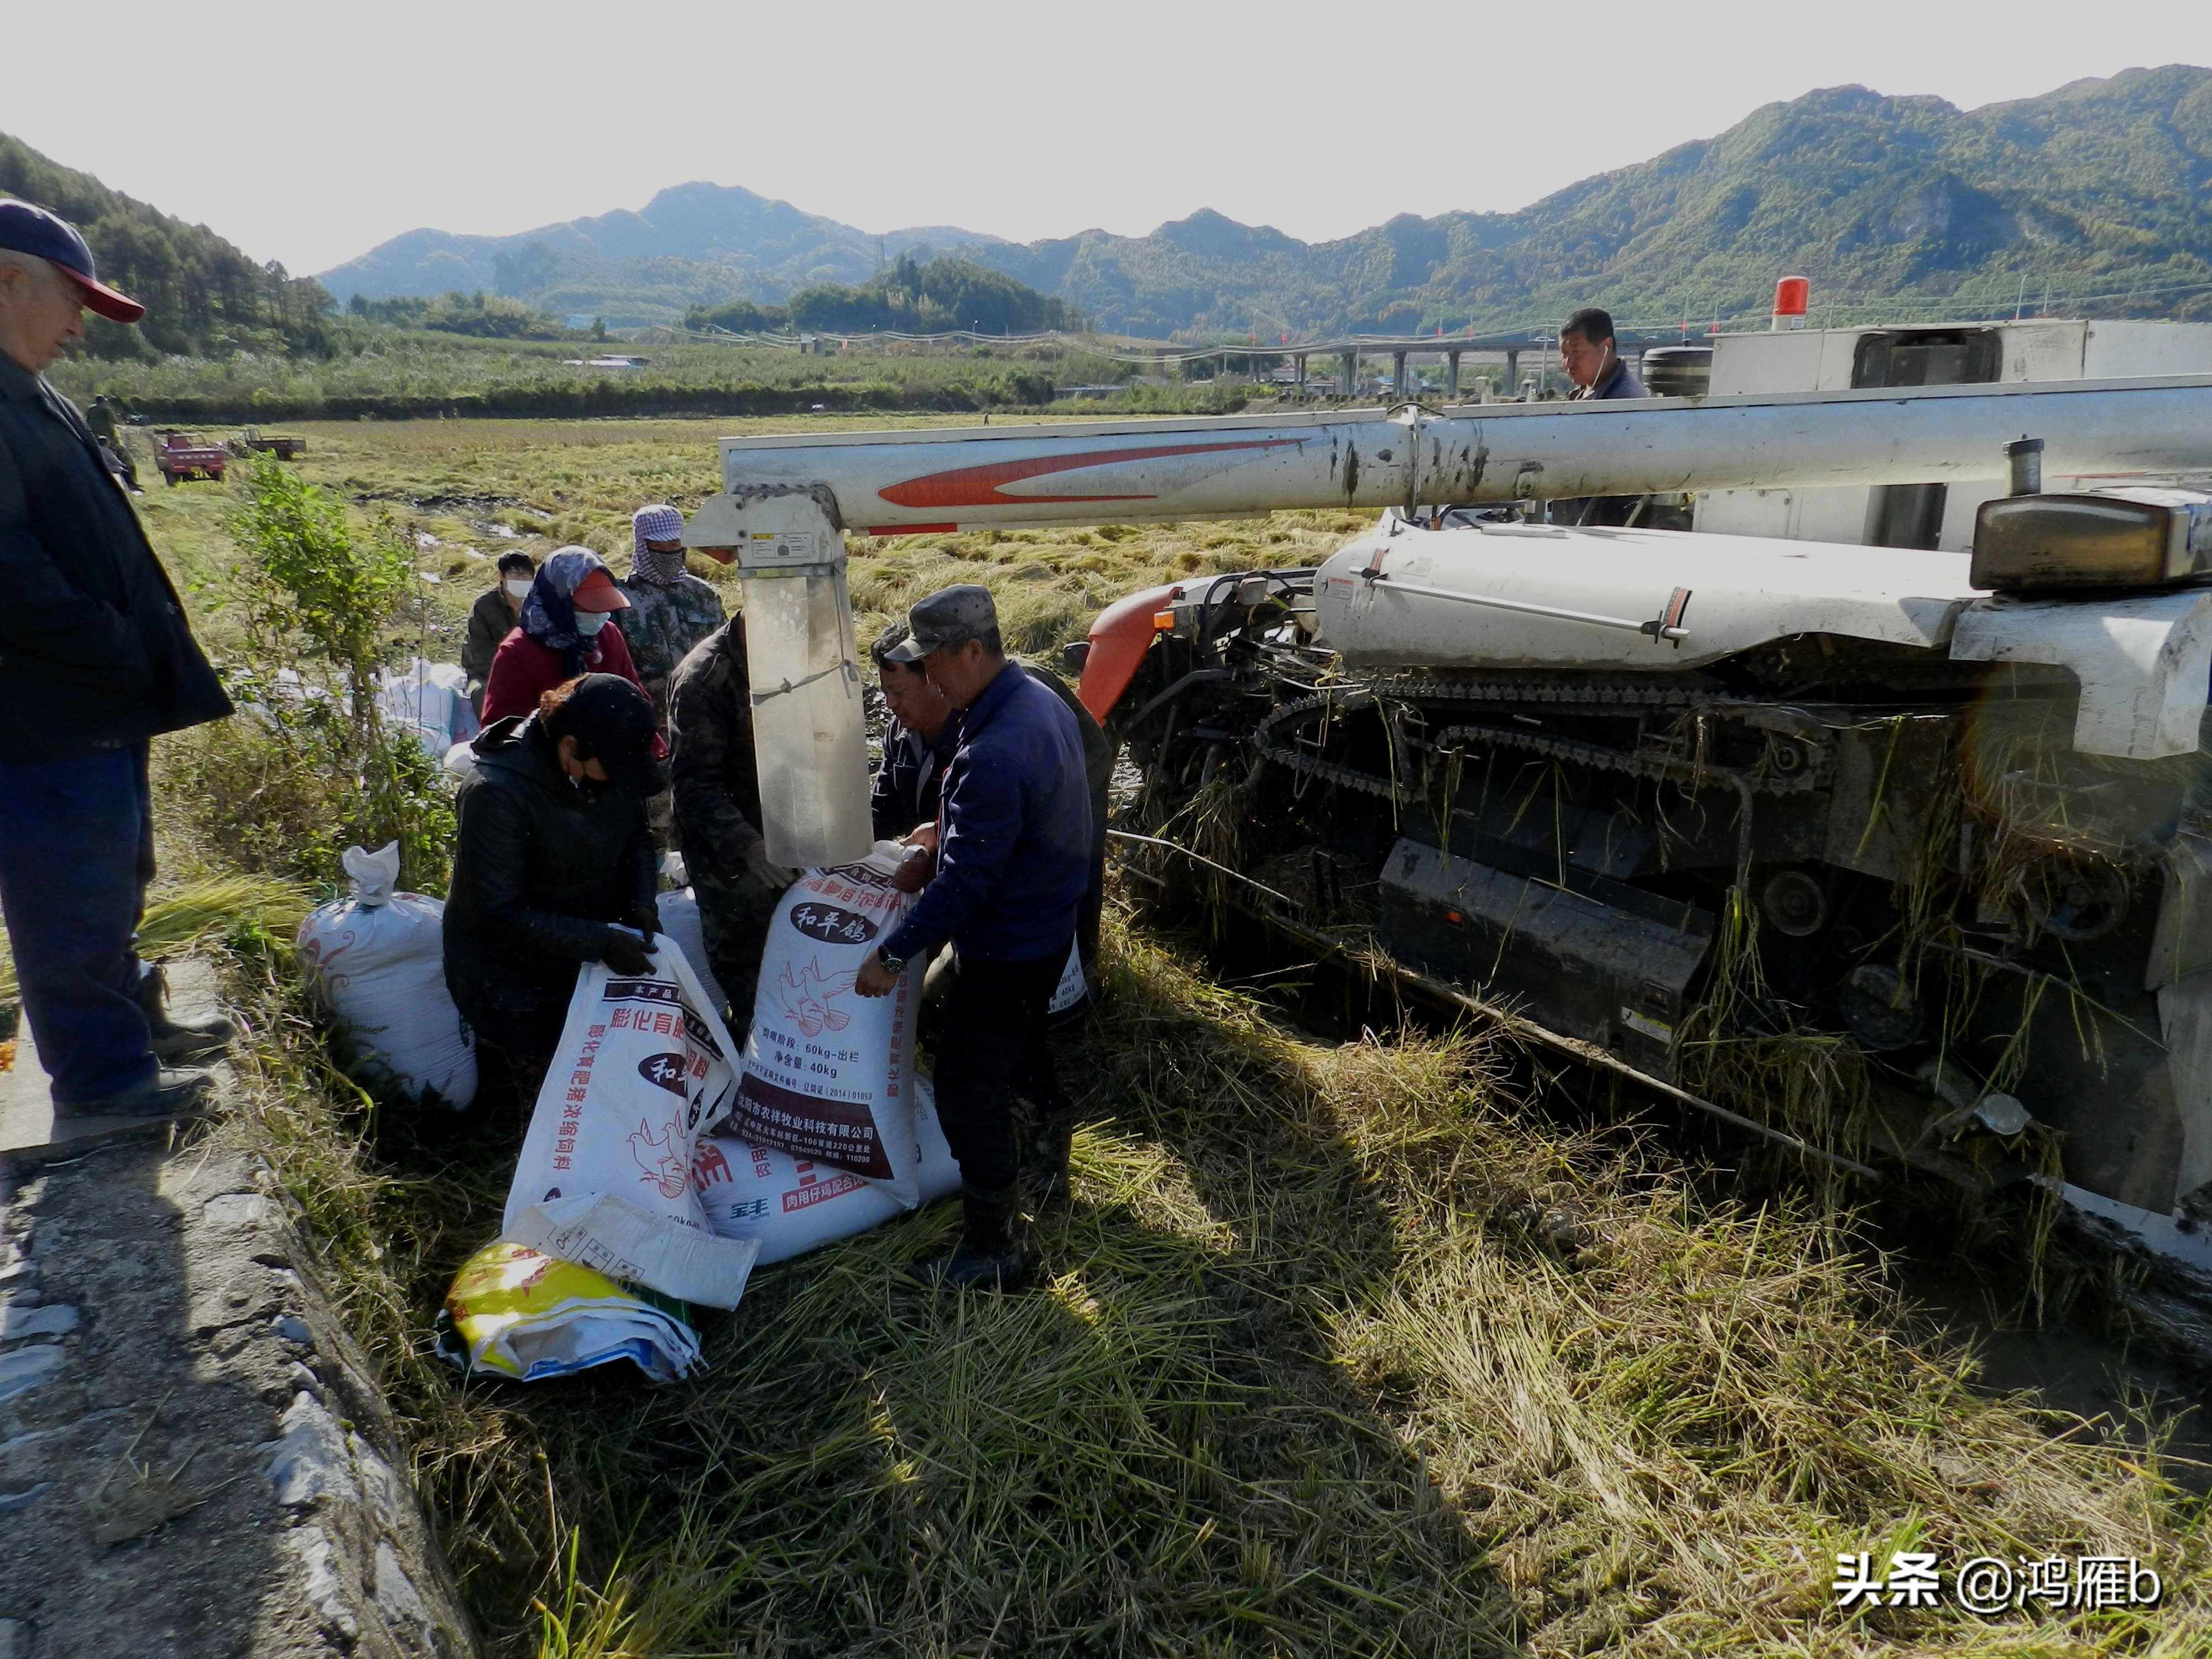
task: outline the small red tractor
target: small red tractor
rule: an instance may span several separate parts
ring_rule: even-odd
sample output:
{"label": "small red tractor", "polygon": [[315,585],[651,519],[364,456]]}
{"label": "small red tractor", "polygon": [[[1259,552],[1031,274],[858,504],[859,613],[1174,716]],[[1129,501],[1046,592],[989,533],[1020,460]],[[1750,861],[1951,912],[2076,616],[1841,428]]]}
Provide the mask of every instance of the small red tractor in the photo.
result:
{"label": "small red tractor", "polygon": [[155,459],[167,485],[173,486],[187,478],[204,477],[219,482],[224,478],[228,457],[222,445],[202,443],[194,434],[163,428],[154,434]]}

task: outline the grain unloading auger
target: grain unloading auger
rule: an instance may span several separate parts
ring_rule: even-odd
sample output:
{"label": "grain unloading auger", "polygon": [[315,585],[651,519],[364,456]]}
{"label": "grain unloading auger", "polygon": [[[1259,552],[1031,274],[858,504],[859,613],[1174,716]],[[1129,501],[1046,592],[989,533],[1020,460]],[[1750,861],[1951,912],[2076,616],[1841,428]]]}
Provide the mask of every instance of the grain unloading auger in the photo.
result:
{"label": "grain unloading auger", "polygon": [[[2212,789],[2200,746],[2212,652],[2212,512],[2203,496],[2158,485],[2212,470],[2212,380],[2175,378],[1870,392],[722,440],[725,492],[702,505],[686,541],[740,550],[771,854],[793,864],[855,857],[867,838],[860,672],[843,576],[843,537],[1243,516],[1292,508],[1385,507],[1372,529],[1315,568],[1238,571],[1127,596],[1091,627],[1081,691],[1144,773],[1143,829],[1206,842],[1310,932],[1360,939],[1577,1053],[1854,1158],[1884,1152],[1984,1187],[2062,1167],[2070,1195],[2155,1231],[2212,1208]],[[1983,507],[1974,556],[1528,521],[1519,504],[1592,495],[2005,477],[2016,491]]]}

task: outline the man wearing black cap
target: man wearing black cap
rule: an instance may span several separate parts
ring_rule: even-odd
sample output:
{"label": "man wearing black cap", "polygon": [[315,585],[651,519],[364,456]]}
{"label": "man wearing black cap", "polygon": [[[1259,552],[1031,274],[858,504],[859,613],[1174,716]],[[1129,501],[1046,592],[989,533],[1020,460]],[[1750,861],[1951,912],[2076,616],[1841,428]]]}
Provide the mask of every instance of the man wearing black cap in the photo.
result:
{"label": "man wearing black cap", "polygon": [[78,411],[41,378],[82,330],[85,308],[119,323],[136,323],[144,308],[97,281],[89,249],[68,223],[23,201],[0,200],[0,893],[27,1018],[59,1116],[187,1115],[204,1102],[208,1074],[164,1065],[216,1053],[232,1033],[227,1020],[179,1025],[165,1014],[160,975],[136,957],[133,937],[154,866],[147,744],[152,736],[225,717],[232,707],[191,635],[177,595]]}
{"label": "man wearing black cap", "polygon": [[647,945],[659,931],[653,855],[645,803],[668,785],[653,754],[659,720],[650,701],[633,682],[616,674],[580,675],[543,694],[536,713],[497,720],[472,744],[477,763],[458,791],[454,868],[444,915],[444,966],[453,1001],[488,1055],[503,1061],[526,1116],[560,1036],[581,963],[600,960],[621,974],[648,972]]}
{"label": "man wearing black cap", "polygon": [[[1046,1035],[1045,1011],[1066,964],[1089,873],[1091,825],[1082,744],[1073,716],[1056,696],[1006,658],[992,599],[984,587],[964,584],[937,592],[909,609],[909,639],[884,653],[887,660],[919,663],[952,708],[964,711],[958,744],[944,772],[938,811],[934,873],[913,910],[860,969],[854,988],[863,996],[889,994],[908,960],[927,956],[950,939],[955,956],[935,1065],[938,1114],[963,1175],[963,1230],[957,1248],[919,1270],[927,1281],[946,1286],[1008,1289],[1026,1275],[1028,1262],[1015,1234],[1018,1180],[1026,1174],[1041,1198],[1065,1190],[1069,1124]],[[1041,1120],[1025,1159],[1018,1154],[1012,1109],[1017,1093],[1026,1095]]]}

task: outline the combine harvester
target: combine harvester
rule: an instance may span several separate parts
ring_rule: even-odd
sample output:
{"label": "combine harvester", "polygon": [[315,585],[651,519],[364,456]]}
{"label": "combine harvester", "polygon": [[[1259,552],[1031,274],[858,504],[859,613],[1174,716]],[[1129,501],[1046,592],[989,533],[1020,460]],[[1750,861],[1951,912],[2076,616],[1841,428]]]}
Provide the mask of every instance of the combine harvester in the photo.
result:
{"label": "combine harvester", "polygon": [[[1740,394],[1735,396],[722,440],[724,487],[690,521],[687,542],[740,550],[771,857],[795,865],[855,858],[868,842],[859,655],[843,579],[844,538],[1231,517],[1301,508],[1381,508],[1373,527],[1315,568],[1232,573],[1127,595],[1071,648],[1085,700],[1142,772],[1136,829],[1233,865],[1251,908],[1316,945],[1365,942],[1413,980],[1494,1014],[1523,1034],[1833,1163],[1905,1162],[1984,1191],[2033,1177],[2161,1250],[2212,1269],[2197,1224],[2212,1218],[2212,798],[2202,738],[2212,655],[2212,499],[2183,486],[2212,469],[2212,375]],[[1978,495],[1972,553],[1655,529],[1568,529],[1538,521],[1538,505],[1563,497],[1796,490],[1883,493],[1948,484]]]}

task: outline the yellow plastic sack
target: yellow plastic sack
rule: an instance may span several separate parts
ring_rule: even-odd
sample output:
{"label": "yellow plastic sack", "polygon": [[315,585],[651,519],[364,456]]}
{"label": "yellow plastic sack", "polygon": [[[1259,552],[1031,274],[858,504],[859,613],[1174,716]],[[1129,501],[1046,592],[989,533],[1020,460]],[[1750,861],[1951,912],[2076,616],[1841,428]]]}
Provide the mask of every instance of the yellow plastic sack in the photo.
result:
{"label": "yellow plastic sack", "polygon": [[523,1244],[501,1239],[478,1251],[459,1270],[437,1322],[438,1352],[465,1372],[485,1371],[526,1381],[567,1375],[621,1359],[631,1359],[655,1382],[674,1382],[692,1372],[702,1360],[698,1337],[684,1303],[550,1256]]}

